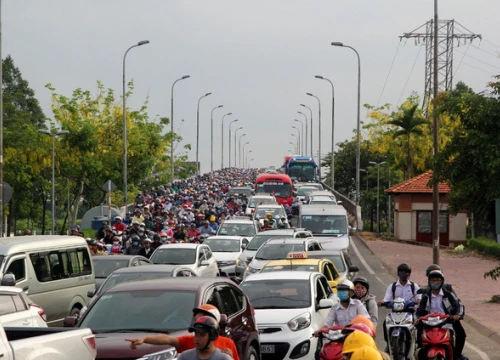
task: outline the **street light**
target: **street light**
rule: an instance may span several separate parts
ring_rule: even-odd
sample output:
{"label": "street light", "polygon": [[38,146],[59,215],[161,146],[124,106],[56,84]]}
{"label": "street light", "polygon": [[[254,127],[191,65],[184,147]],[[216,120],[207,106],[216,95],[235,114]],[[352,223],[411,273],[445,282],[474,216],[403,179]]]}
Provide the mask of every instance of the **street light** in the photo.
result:
{"label": "street light", "polygon": [[243,144],[242,148],[243,150],[241,154],[240,155],[240,162],[241,160],[240,166],[243,168],[245,168],[244,158],[245,152],[245,146],[251,143],[247,141],[247,142]]}
{"label": "street light", "polygon": [[229,147],[229,167],[231,167],[231,126],[234,122],[238,122],[240,120],[238,119],[234,119],[236,120],[232,120],[229,125],[229,135],[228,139],[229,143],[228,149]]}
{"label": "street light", "polygon": [[52,137],[52,192],[51,196],[52,204],[51,203],[52,211],[51,234],[54,235],[55,229],[55,137],[62,135],[69,134],[69,131],[65,130],[60,130],[54,133],[53,133],[48,130],[39,130],[39,132],[48,135]]}
{"label": "street light", "polygon": [[293,146],[294,152],[295,153],[299,152],[297,151],[297,147],[296,143],[292,142],[289,142],[289,144],[290,144]]}
{"label": "street light", "polygon": [[213,171],[213,137],[214,139],[213,132],[213,114],[214,110],[218,109],[223,107],[223,105],[219,105],[215,107],[211,110],[211,171]]}
{"label": "street light", "polygon": [[361,74],[360,57],[358,52],[353,47],[345,45],[341,42],[332,42],[331,44],[332,46],[343,47],[348,48],[352,50],[356,53],[358,62],[358,83],[357,106],[357,139],[356,160],[356,205],[359,205],[360,193],[360,78]]}
{"label": "street light", "polygon": [[[311,93],[306,93],[306,95],[316,98],[318,102],[318,108],[319,112],[318,121],[318,171],[321,182],[321,102],[319,98],[313,94]],[[332,177],[332,189],[334,189],[334,182]]]}
{"label": "street light", "polygon": [[379,163],[371,161],[369,161],[369,164],[372,164],[377,166],[377,212],[376,216],[377,226],[377,233],[381,233],[380,232],[379,226],[380,228],[379,219],[379,184],[380,172],[379,174],[380,165],[382,165],[386,163],[385,161]]}
{"label": "street light", "polygon": [[[305,105],[306,104],[300,104],[300,106],[304,107],[308,109],[309,109],[311,119],[310,120],[310,133],[309,131],[310,137],[310,156],[313,157],[313,118],[312,111],[310,107]],[[307,153],[307,149],[306,147],[306,151]]]}
{"label": "street light", "polygon": [[301,146],[301,142],[300,129],[298,127],[294,126],[292,126],[292,128],[297,130],[298,138],[298,147],[300,150]]}
{"label": "street light", "polygon": [[366,193],[364,197],[366,199],[365,204],[365,205],[367,209],[366,214],[366,218],[368,219],[370,218],[369,214],[369,210],[367,204],[367,200],[366,198],[368,194],[368,171],[365,169],[360,169],[360,171],[366,173]]}
{"label": "street light", "polygon": [[299,149],[300,149],[300,142],[299,137],[294,133],[289,134],[294,137],[295,137],[296,141],[296,148]]}
{"label": "street light", "polygon": [[250,151],[246,154],[245,159],[246,168],[249,168],[248,163],[249,163],[248,158],[248,154],[253,153],[253,150],[248,150]]}
{"label": "street light", "polygon": [[149,44],[149,40],[143,40],[145,41],[140,41],[136,44],[128,48],[125,53],[123,57],[123,79],[122,83],[123,87],[123,124],[124,128],[123,133],[123,188],[124,200],[125,214],[126,212],[128,199],[127,196],[127,170],[128,172],[127,165],[127,131],[126,108],[126,90],[125,73],[126,57],[129,51],[133,48],[148,44]]}
{"label": "street light", "polygon": [[174,81],[171,88],[171,120],[170,118],[171,126],[171,135],[172,137],[170,146],[171,166],[171,183],[173,186],[174,180],[174,118],[173,116],[174,112],[173,103],[174,87],[177,82],[190,78],[190,75],[185,75],[180,78]]}
{"label": "street light", "polygon": [[237,133],[238,131],[243,129],[243,127],[240,127],[236,129],[234,133],[234,166],[236,169],[237,156],[237,144],[236,139]]}
{"label": "street light", "polygon": [[221,169],[225,168],[224,167],[224,155],[223,157],[224,151],[224,120],[226,116],[232,115],[232,112],[226,113],[228,114],[223,115],[221,123]]}
{"label": "street light", "polygon": [[209,92],[199,98],[197,108],[197,129],[196,148],[196,161],[198,173],[198,175],[200,174],[199,155],[199,114],[200,102],[203,98],[208,96],[212,94],[213,93]]}
{"label": "street light", "polygon": [[[298,119],[294,119],[295,122],[299,122],[301,124],[302,130],[302,150],[299,149],[299,152],[302,154],[304,154],[304,125],[303,121],[302,121]],[[306,121],[306,125],[307,127],[307,123]]]}
{"label": "street light", "polygon": [[240,162],[241,152],[241,138],[247,135],[245,132],[244,134],[240,135],[240,137],[238,139],[238,156],[236,159],[236,154],[235,157],[235,161],[238,160],[239,165],[241,166]]}
{"label": "street light", "polygon": [[308,128],[308,124],[307,117],[303,112],[299,111],[296,112],[304,116],[305,120],[306,133],[305,138],[305,147],[303,156],[307,156],[306,155],[308,148],[308,133],[309,135]]}

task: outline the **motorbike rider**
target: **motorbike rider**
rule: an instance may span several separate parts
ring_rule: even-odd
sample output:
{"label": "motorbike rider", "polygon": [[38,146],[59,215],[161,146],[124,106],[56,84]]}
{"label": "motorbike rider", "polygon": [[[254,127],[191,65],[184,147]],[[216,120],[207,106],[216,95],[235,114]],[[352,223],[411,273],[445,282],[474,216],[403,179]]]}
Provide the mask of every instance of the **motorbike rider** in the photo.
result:
{"label": "motorbike rider", "polygon": [[176,227],[176,229],[173,236],[173,240],[176,242],[185,242],[186,238],[186,235],[180,223]]}
{"label": "motorbike rider", "polygon": [[131,238],[131,243],[126,249],[124,253],[127,255],[139,255],[141,248],[139,235],[133,235]]}
{"label": "motorbike rider", "polygon": [[360,300],[351,298],[354,292],[354,284],[349,280],[344,280],[339,284],[337,286],[337,295],[340,301],[330,308],[328,315],[324,324],[322,327],[314,332],[314,336],[318,336],[319,332],[334,325],[344,326],[349,324],[356,315],[361,314],[369,319],[371,317]]}
{"label": "motorbike rider", "polygon": [[113,255],[121,254],[122,252],[122,248],[121,243],[119,237],[115,236],[114,236],[112,240],[112,245],[109,249],[108,254]]}
{"label": "motorbike rider", "polygon": [[419,322],[418,318],[434,312],[446,314],[450,315],[453,321],[452,325],[455,334],[454,351],[455,360],[467,360],[468,358],[462,354],[465,343],[466,334],[460,322],[464,315],[464,307],[461,301],[453,291],[449,291],[449,287],[444,287],[444,274],[439,270],[431,270],[428,275],[428,288],[426,288],[416,312],[417,319],[415,321],[418,331],[418,336],[417,338],[419,347],[422,347],[421,340],[422,327]]}
{"label": "motorbike rider", "polygon": [[139,253],[139,255],[141,255],[149,259],[151,256],[154,250],[152,246],[152,240],[148,238],[144,240],[144,247],[140,248]]}
{"label": "motorbike rider", "polygon": [[126,231],[126,226],[122,221],[122,217],[118,216],[115,217],[115,222],[113,226],[113,230],[117,232],[123,232],[125,229]]}
{"label": "motorbike rider", "polygon": [[203,220],[203,226],[202,226],[198,229],[200,233],[200,235],[210,236],[215,234],[216,233],[209,225],[209,221],[205,220],[204,222]]}
{"label": "motorbike rider", "polygon": [[191,242],[199,242],[200,238],[200,233],[198,229],[196,228],[196,224],[192,223],[190,224],[190,228],[187,233],[187,237],[190,243]]}
{"label": "motorbike rider", "polygon": [[[387,287],[386,293],[383,300],[378,303],[379,306],[383,306],[387,303],[393,302],[396,298],[404,298],[405,303],[409,303],[413,302],[417,303],[420,301],[421,295],[417,294],[419,287],[417,284],[409,280],[410,275],[412,270],[410,266],[405,263],[401,263],[397,268],[397,272],[398,280]],[[387,343],[386,323],[384,319],[383,328],[383,333],[384,339]],[[388,344],[386,348],[388,350]]]}
{"label": "motorbike rider", "polygon": [[361,301],[367,310],[370,316],[370,319],[376,327],[378,320],[378,307],[375,295],[369,293],[369,283],[367,279],[363,277],[357,277],[353,280],[354,288],[354,293],[353,298]]}

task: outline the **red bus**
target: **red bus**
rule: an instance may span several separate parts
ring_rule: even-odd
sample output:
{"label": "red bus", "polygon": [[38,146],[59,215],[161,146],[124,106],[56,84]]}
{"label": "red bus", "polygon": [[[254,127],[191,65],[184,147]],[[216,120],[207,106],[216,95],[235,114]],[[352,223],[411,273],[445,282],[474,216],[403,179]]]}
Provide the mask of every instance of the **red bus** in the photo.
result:
{"label": "red bus", "polygon": [[293,197],[293,188],[292,181],[288,175],[284,174],[271,174],[265,173],[259,175],[256,180],[255,185],[255,193],[257,194],[261,193],[268,194],[273,194],[278,202],[283,205],[287,204],[290,206],[292,205]]}

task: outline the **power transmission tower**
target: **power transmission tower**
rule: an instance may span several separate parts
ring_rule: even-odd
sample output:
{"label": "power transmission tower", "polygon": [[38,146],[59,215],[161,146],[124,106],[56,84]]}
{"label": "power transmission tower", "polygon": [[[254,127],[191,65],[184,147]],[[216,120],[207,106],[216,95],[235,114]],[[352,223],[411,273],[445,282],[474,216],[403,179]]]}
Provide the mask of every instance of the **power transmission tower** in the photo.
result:
{"label": "power transmission tower", "polygon": [[[481,35],[473,33],[455,20],[439,20],[438,23],[437,39],[438,45],[438,92],[451,90],[453,83],[453,59],[454,47],[464,44],[477,38],[481,39]],[[409,33],[404,33],[399,39],[415,39],[415,44],[420,45],[424,42],[426,49],[425,88],[423,102],[423,108],[426,109],[428,101],[433,91],[433,75],[434,69],[433,65],[434,57],[434,20],[430,20],[416,29]]]}

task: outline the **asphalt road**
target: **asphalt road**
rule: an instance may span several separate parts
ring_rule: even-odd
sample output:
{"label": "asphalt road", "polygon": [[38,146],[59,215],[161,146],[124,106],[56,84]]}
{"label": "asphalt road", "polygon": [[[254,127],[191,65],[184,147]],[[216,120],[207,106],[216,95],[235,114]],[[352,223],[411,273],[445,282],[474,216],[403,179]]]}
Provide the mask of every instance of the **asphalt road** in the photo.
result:
{"label": "asphalt road", "polygon": [[[359,266],[359,275],[368,278],[370,285],[370,292],[376,296],[377,300],[382,300],[388,287],[396,278],[396,274],[389,273],[380,260],[373,255],[362,240],[353,236],[353,242],[350,249],[350,254],[353,265]],[[481,334],[469,325],[464,323],[464,327],[467,335],[467,340],[464,353],[470,360],[500,360],[500,345]],[[380,349],[384,349],[385,345],[382,334],[383,332],[382,325],[388,310],[384,308],[379,308],[379,323],[377,327],[377,344]],[[411,258],[407,261],[411,266]]]}

